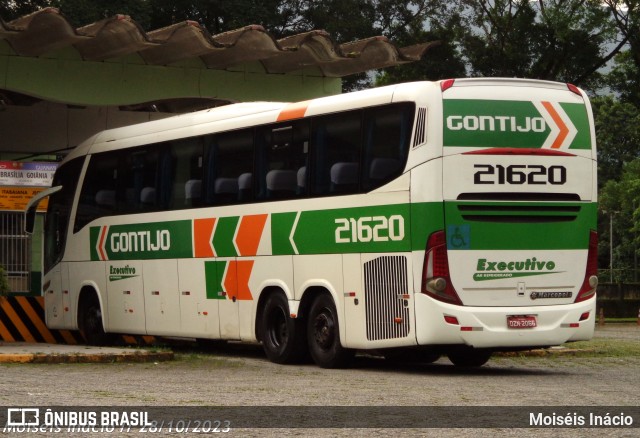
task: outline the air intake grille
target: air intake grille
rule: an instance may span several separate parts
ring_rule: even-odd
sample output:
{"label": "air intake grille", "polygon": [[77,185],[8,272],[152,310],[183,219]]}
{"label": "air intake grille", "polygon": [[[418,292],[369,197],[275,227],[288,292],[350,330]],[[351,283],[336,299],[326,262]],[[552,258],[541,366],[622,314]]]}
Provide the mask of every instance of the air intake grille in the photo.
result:
{"label": "air intake grille", "polygon": [[408,294],[407,279],[407,261],[405,256],[382,256],[364,264],[364,280],[366,315],[366,332],[368,340],[375,340],[401,338],[408,336],[410,329],[409,310],[405,303],[406,299],[404,295]]}
{"label": "air intake grille", "polygon": [[522,205],[503,204],[466,204],[457,206],[462,215],[462,218],[466,221],[528,223],[569,222],[575,220],[580,212],[581,208],[579,205],[539,204]]}
{"label": "air intake grille", "polygon": [[416,124],[414,141],[413,142],[413,147],[423,144],[426,140],[426,115],[427,111],[426,108],[419,108],[418,110]]}

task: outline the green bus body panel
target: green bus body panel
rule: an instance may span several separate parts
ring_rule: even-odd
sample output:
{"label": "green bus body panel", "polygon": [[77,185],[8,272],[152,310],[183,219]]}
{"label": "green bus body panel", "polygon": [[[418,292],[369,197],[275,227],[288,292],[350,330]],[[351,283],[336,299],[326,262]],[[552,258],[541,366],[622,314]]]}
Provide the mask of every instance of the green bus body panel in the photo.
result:
{"label": "green bus body panel", "polygon": [[[447,226],[447,249],[453,250],[554,250],[587,249],[589,244],[589,230],[596,229],[597,211],[597,203],[511,203],[445,202],[445,211]],[[548,206],[573,208],[580,207],[577,213],[570,213],[554,211],[550,212],[543,209]],[[462,215],[472,215],[477,219],[471,220],[465,219]],[[569,215],[576,215],[574,220],[561,220]],[[487,207],[497,207],[501,210],[487,211]],[[559,217],[557,222],[552,220],[553,215]],[[460,211],[459,206],[468,207],[464,211]],[[487,217],[487,222],[480,219],[483,215]],[[473,212],[472,206],[481,207]]]}
{"label": "green bus body panel", "polygon": [[226,269],[227,261],[206,261],[205,264],[206,292],[206,299],[219,299],[224,300],[227,298],[219,292],[225,291],[222,284],[225,270]]}
{"label": "green bus body panel", "polygon": [[[99,252],[101,247],[109,260],[137,260],[183,258],[189,258],[193,256],[192,241],[192,228],[190,220],[142,223],[109,226],[108,231],[101,243],[101,232],[104,227],[90,227],[90,242],[91,260],[101,260]],[[116,243],[115,249],[111,243]]]}
{"label": "green bus body panel", "polygon": [[411,241],[412,250],[416,251],[425,250],[429,236],[436,231],[444,229],[444,209],[443,202],[431,202],[427,203],[417,203],[411,204],[411,214],[412,218],[411,229],[412,243]]}
{"label": "green bus body panel", "polygon": [[290,233],[294,226],[297,215],[295,212],[289,213],[277,213],[271,215],[271,227],[272,249],[273,254],[294,254],[294,250],[290,240]]}
{"label": "green bus body panel", "polygon": [[219,219],[216,228],[213,239],[213,244],[216,251],[216,255],[220,257],[234,257],[238,255],[233,241],[234,235],[240,218],[236,216],[237,217],[223,217]]}
{"label": "green bus body panel", "polygon": [[[502,250],[535,249],[584,249],[588,247],[589,233],[575,233],[576,229],[596,229],[597,203],[498,203],[474,202],[430,202],[425,203],[385,205],[271,214],[271,255],[373,253],[421,251],[426,248],[428,237],[435,231],[445,229],[449,250],[498,249]],[[110,260],[134,260],[193,257],[193,225],[191,220],[144,223],[90,228],[90,251],[92,260],[102,260],[100,251]],[[237,216],[219,218],[213,239],[217,257],[237,257],[234,239],[241,218]],[[226,262],[206,266],[207,288],[217,295]],[[562,220],[566,215],[575,215],[571,221]],[[474,215],[474,220],[465,220],[464,215]],[[563,206],[575,212],[564,213]],[[551,219],[554,215],[560,219],[556,222]],[[556,210],[547,211],[551,204]],[[545,220],[536,221],[537,216]]]}
{"label": "green bus body panel", "polygon": [[[417,249],[424,249],[428,235],[436,229],[442,229],[443,219],[442,203],[424,203],[420,204],[398,204],[271,214],[271,255],[347,253],[400,252],[410,251],[417,244]],[[193,222],[189,220],[90,227],[90,250],[91,260],[134,260],[193,257]],[[240,216],[219,217],[212,240],[216,257],[235,257],[239,256],[234,243],[234,238],[240,223]],[[337,231],[340,222],[350,226],[341,232]],[[207,276],[214,282],[213,267]],[[162,249],[162,242],[170,244],[168,248]],[[337,236],[346,242],[336,242]],[[114,251],[113,242],[117,246]],[[359,221],[361,226],[355,226]]]}
{"label": "green bus body panel", "polygon": [[[498,147],[521,148],[541,148],[552,132],[547,120],[551,118],[549,114],[543,115],[532,101],[512,101],[465,99],[443,99],[444,111],[443,125],[444,135],[443,143],[445,147],[474,147],[491,148]],[[570,103],[559,103],[560,108],[564,111],[577,131],[568,148],[588,150],[592,149],[588,115],[584,104]]]}
{"label": "green bus body panel", "polygon": [[[290,215],[272,215],[272,234],[274,255],[294,254],[297,247],[297,254],[359,253],[364,252],[395,252],[410,251],[410,204],[394,204],[340,209],[305,211],[300,213],[297,223],[292,224]],[[338,231],[339,226],[347,226],[343,231]],[[361,226],[354,225],[360,219]],[[339,238],[348,241],[338,242]],[[295,245],[295,249],[290,241]]]}

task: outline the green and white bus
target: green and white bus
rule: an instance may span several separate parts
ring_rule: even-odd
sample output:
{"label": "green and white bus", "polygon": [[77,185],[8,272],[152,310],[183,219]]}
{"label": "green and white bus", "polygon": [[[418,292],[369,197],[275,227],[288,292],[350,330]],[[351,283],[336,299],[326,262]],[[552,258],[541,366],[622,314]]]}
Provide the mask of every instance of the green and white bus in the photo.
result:
{"label": "green and white bus", "polygon": [[575,86],[553,82],[509,79],[462,79],[408,83],[295,103],[241,103],[98,133],[75,149],[58,168],[52,188],[32,200],[26,213],[29,224],[40,198],[50,196],[45,223],[43,282],[47,326],[56,329],[81,329],[89,343],[104,343],[115,333],[261,342],[268,358],[277,363],[295,362],[310,356],[321,368],[346,366],[356,350],[375,350],[388,357],[432,361],[445,354],[456,365],[481,366],[494,351],[531,349],[591,338],[594,331],[597,245],[596,222],[596,154],[592,112],[586,94]]}

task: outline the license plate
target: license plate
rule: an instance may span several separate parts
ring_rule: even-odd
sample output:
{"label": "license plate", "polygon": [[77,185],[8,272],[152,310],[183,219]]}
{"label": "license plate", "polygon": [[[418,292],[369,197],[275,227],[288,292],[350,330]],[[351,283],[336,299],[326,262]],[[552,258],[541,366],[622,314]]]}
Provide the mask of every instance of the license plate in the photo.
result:
{"label": "license plate", "polygon": [[537,327],[537,323],[536,316],[532,315],[512,315],[507,317],[507,324],[509,328],[517,329],[528,328],[533,328]]}

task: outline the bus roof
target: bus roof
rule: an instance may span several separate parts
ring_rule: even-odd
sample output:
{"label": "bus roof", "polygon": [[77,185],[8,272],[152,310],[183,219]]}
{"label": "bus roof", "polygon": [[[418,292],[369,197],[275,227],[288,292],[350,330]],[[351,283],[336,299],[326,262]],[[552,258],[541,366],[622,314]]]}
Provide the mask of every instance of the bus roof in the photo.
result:
{"label": "bus roof", "polygon": [[[320,98],[294,104],[282,102],[257,102],[233,104],[133,125],[105,130],[86,140],[67,156],[67,160],[78,156],[110,150],[201,135],[220,131],[222,129],[214,124],[225,121],[229,122],[222,130],[232,129],[277,121],[280,114],[289,106],[302,108],[304,116],[309,116],[389,103],[393,101],[394,96],[399,88],[411,88],[415,90],[416,86],[435,86],[432,82],[393,85]],[[249,123],[245,123],[246,117],[253,117]]]}

